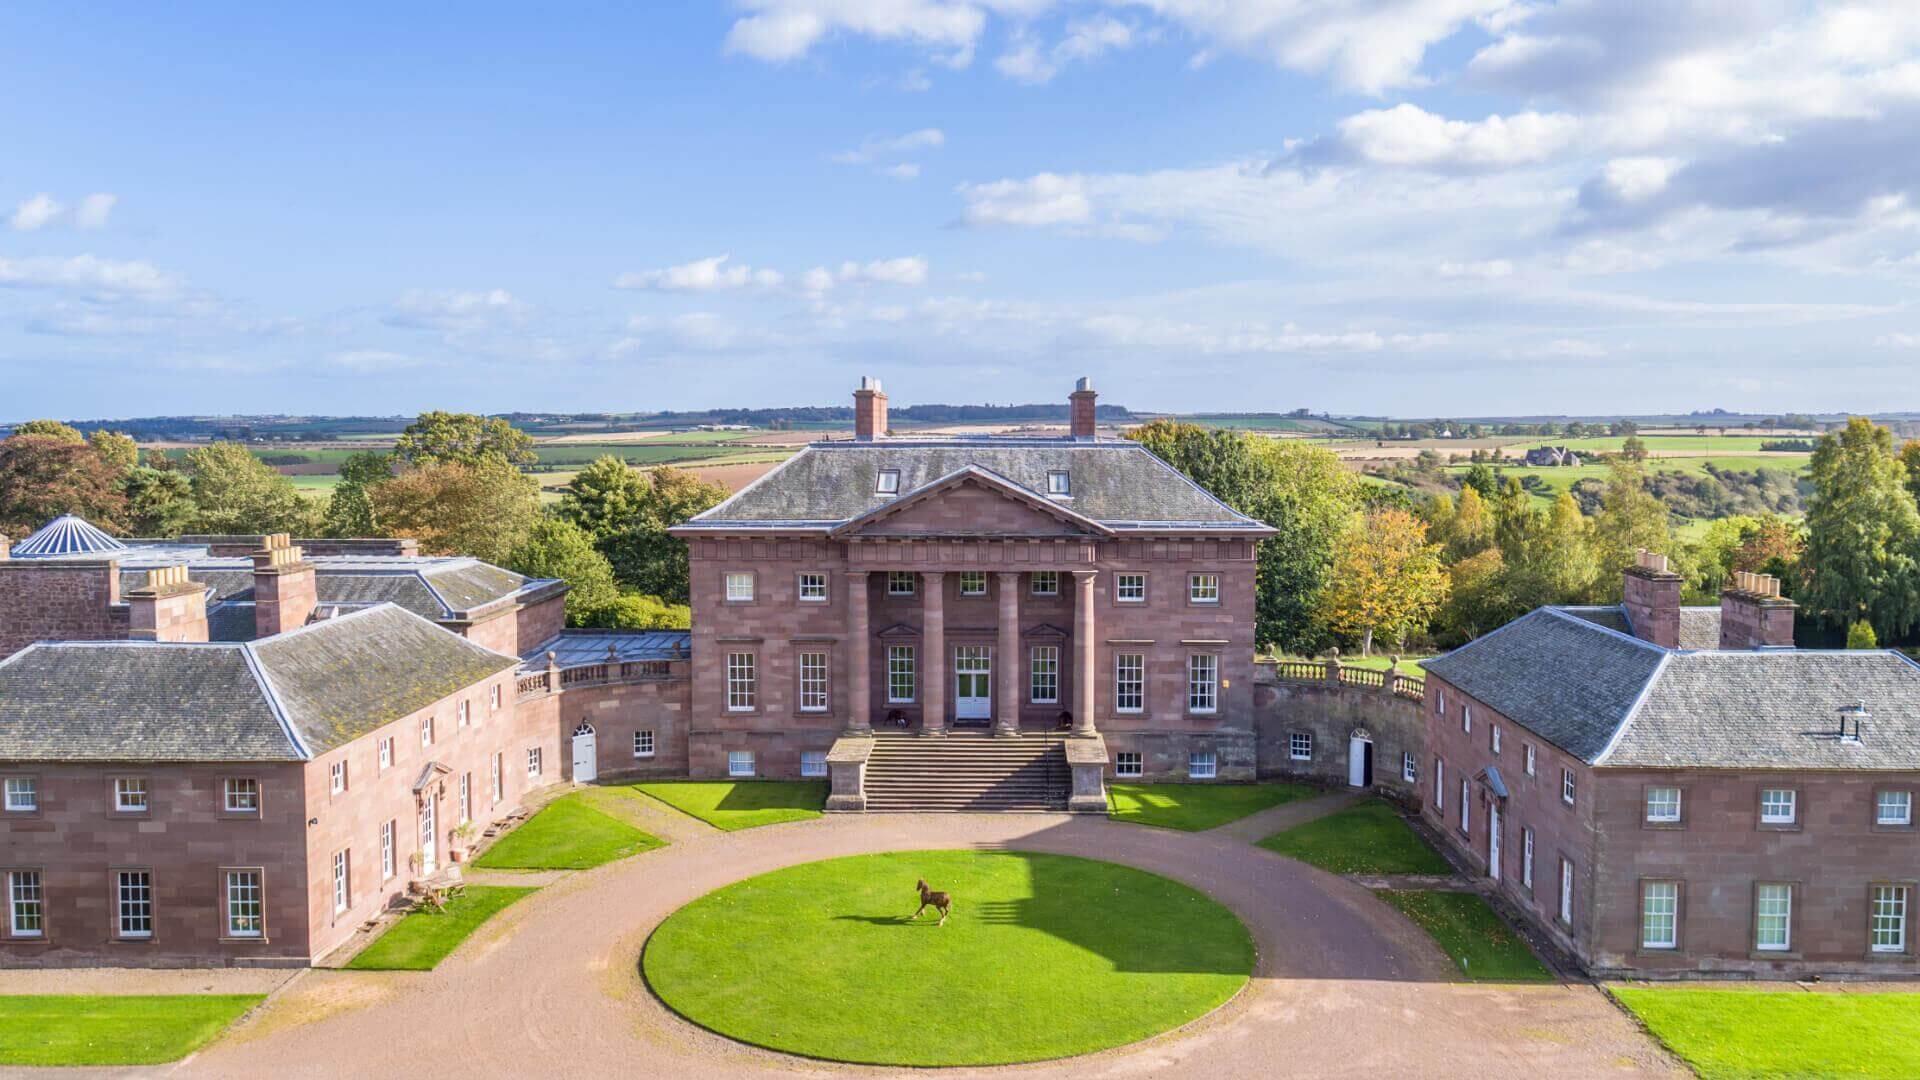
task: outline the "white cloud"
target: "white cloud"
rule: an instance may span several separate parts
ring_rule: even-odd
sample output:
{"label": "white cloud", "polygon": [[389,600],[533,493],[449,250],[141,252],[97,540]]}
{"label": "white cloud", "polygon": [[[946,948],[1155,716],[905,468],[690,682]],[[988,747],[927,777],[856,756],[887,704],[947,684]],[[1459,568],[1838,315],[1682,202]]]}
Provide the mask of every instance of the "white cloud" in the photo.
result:
{"label": "white cloud", "polygon": [[1021,82],[1036,86],[1051,81],[1061,69],[1072,63],[1091,61],[1107,53],[1127,50],[1152,36],[1125,22],[1104,14],[1068,21],[1063,37],[1050,48],[1045,48],[1025,29],[1015,34],[1013,46],[996,60],[995,66],[1002,74]]}
{"label": "white cloud", "polygon": [[411,355],[376,349],[361,349],[333,353],[328,359],[331,364],[342,369],[364,374],[412,368],[426,365],[428,361]]}
{"label": "white cloud", "polygon": [[800,59],[829,36],[843,32],[891,42],[902,42],[942,52],[943,63],[962,68],[970,61],[974,45],[985,27],[986,15],[981,4],[956,0],[744,0],[743,6],[753,13],[734,21],[725,39],[725,50],[772,63]]}
{"label": "white cloud", "polygon": [[1502,168],[1540,163],[1556,155],[1571,143],[1579,129],[1579,122],[1573,115],[1526,112],[1510,116],[1493,115],[1476,122],[1450,120],[1410,104],[1401,104],[1388,109],[1363,112],[1343,119],[1337,126],[1339,145],[1356,160],[1379,165],[1437,168]]}
{"label": "white cloud", "polygon": [[898,136],[890,137],[868,136],[858,147],[834,155],[832,161],[843,164],[871,164],[882,159],[895,158],[918,151],[943,147],[946,140],[943,131],[937,128],[923,128]]}
{"label": "white cloud", "polygon": [[47,193],[39,193],[21,202],[8,219],[8,226],[15,231],[33,231],[61,225],[84,231],[98,230],[105,227],[118,197],[107,193],[95,193],[83,197],[77,206],[69,207]]}
{"label": "white cloud", "polygon": [[1574,339],[1555,339],[1531,351],[1531,355],[1558,358],[1600,358],[1607,355],[1607,349],[1595,343]]}
{"label": "white cloud", "polygon": [[678,292],[708,292],[753,287],[776,288],[785,280],[779,272],[770,270],[757,270],[744,265],[726,265],[731,256],[723,254],[661,269],[621,274],[614,282],[615,288]]}
{"label": "white cloud", "polygon": [[1042,172],[1027,180],[1004,180],[981,184],[964,184],[959,190],[966,203],[963,219],[970,226],[1048,226],[1084,224],[1092,220],[1092,206],[1082,177]]}
{"label": "white cloud", "polygon": [[1443,261],[1436,268],[1441,277],[1453,279],[1468,279],[1495,280],[1510,277],[1514,272],[1514,265],[1511,261],[1503,259],[1478,261]]}
{"label": "white cloud", "polygon": [[1875,345],[1883,348],[1912,349],[1920,348],[1920,334],[1906,333],[1889,333],[1876,338]]}
{"label": "white cloud", "polygon": [[926,281],[928,272],[928,261],[919,255],[892,259],[876,260],[861,264],[850,261],[842,264],[838,274],[838,281],[850,283],[867,283],[901,285],[920,285]]}
{"label": "white cloud", "polygon": [[127,297],[162,298],[176,294],[182,286],[180,280],[143,261],[102,259],[91,254],[66,257],[41,256],[18,259],[0,258],[0,287],[69,289],[103,298]]}
{"label": "white cloud", "polygon": [[525,307],[503,288],[476,291],[440,290],[410,290],[394,302],[393,311],[385,320],[389,325],[440,330],[447,332],[468,332],[521,321],[525,314]]}
{"label": "white cloud", "polygon": [[921,172],[921,166],[915,163],[900,163],[893,165],[876,169],[877,174],[890,179],[909,180],[917,178]]}

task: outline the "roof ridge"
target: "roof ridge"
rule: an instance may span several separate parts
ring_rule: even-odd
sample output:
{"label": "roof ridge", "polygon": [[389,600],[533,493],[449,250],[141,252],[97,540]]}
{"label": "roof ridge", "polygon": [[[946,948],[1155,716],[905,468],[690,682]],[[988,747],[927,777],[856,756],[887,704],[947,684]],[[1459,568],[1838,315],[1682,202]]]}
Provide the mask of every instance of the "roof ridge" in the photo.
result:
{"label": "roof ridge", "polygon": [[728,519],[716,516],[719,511],[738,501],[815,450],[818,443],[808,443],[803,445],[799,452],[793,454],[719,503],[689,519],[689,523],[705,520],[714,520],[723,521]]}
{"label": "roof ridge", "polygon": [[1675,654],[1670,651],[1662,650],[1664,654],[1651,674],[1647,677],[1635,699],[1621,718],[1602,750],[1590,760],[1590,764],[1597,765],[1604,763],[1622,740],[1637,718],[1640,711],[1663,676]]}
{"label": "roof ridge", "polygon": [[1575,616],[1553,605],[1543,605],[1538,611],[1547,611],[1560,618],[1588,629],[1610,635],[1633,643],[1642,647],[1664,653],[1670,653],[1675,651],[1632,635]]}
{"label": "roof ridge", "polygon": [[254,648],[256,642],[239,643],[241,653],[250,673],[258,684],[272,714],[300,758],[311,761],[314,755],[291,721],[278,689]]}

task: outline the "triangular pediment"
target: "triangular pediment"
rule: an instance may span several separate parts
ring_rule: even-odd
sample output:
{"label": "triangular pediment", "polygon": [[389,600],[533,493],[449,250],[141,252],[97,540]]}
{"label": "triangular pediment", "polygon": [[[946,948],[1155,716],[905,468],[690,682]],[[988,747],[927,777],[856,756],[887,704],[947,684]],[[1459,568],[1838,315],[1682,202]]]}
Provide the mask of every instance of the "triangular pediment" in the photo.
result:
{"label": "triangular pediment", "polygon": [[1068,505],[1050,500],[983,468],[969,466],[906,494],[834,529],[833,536],[848,536],[958,536],[1055,538],[1113,535],[1110,528],[1074,512]]}

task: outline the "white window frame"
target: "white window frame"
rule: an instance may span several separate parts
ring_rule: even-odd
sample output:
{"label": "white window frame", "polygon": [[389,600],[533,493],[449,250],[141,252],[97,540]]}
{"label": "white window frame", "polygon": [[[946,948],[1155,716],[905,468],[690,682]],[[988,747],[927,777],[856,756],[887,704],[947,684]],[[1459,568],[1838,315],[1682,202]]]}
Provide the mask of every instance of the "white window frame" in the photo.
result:
{"label": "white window frame", "polygon": [[1217,779],[1217,757],[1215,751],[1206,751],[1190,751],[1188,755],[1188,779]]}
{"label": "white window frame", "polygon": [[1308,761],[1312,760],[1313,742],[1312,732],[1300,731],[1290,731],[1288,735],[1290,760],[1299,761]]}
{"label": "white window frame", "polygon": [[1907,826],[1912,824],[1912,792],[1905,790],[1884,790],[1875,793],[1875,821],[1878,826]]}
{"label": "white window frame", "polygon": [[726,654],[724,675],[725,681],[726,707],[728,712],[753,712],[757,707],[757,655],[752,652],[732,652]]}
{"label": "white window frame", "polygon": [[8,929],[10,936],[17,938],[42,938],[45,934],[45,903],[44,880],[39,870],[20,869],[7,872]]}
{"label": "white window frame", "polygon": [[1071,482],[1070,473],[1065,470],[1050,470],[1047,475],[1047,494],[1051,496],[1064,496],[1071,495]]}
{"label": "white window frame", "polygon": [[1402,771],[1403,782],[1411,783],[1417,783],[1417,760],[1413,752],[1403,752]]}
{"label": "white window frame", "polygon": [[231,938],[256,938],[264,936],[264,918],[265,910],[263,872],[256,869],[231,869],[223,872],[223,891],[225,903],[225,936]]}
{"label": "white window frame", "polygon": [[143,777],[115,777],[114,782],[114,809],[116,813],[145,813],[151,811],[151,797],[147,779]]}
{"label": "white window frame", "polygon": [[459,780],[458,794],[459,810],[459,824],[465,824],[472,820],[471,811],[472,807],[471,792],[471,772],[461,772]]}
{"label": "white window frame", "polygon": [[397,871],[396,840],[396,823],[392,818],[380,824],[379,839],[382,881],[389,881],[394,877]]}
{"label": "white window frame", "polygon": [[1559,888],[1557,915],[1563,923],[1570,925],[1573,911],[1574,866],[1571,860],[1561,856],[1560,861]]}
{"label": "white window frame", "polygon": [[[1797,821],[1797,790],[1789,788],[1767,788],[1760,791],[1760,823],[1770,825],[1791,825]],[[1780,799],[1776,796],[1784,796],[1784,802]],[[1780,809],[1784,805],[1784,814]]]}
{"label": "white window frame", "polygon": [[489,705],[490,711],[498,711],[501,706],[502,700],[502,689],[500,685],[496,683],[489,688]]}
{"label": "white window frame", "polygon": [[1446,788],[1445,767],[1444,760],[1436,755],[1435,759],[1434,784],[1434,805],[1437,810],[1444,811],[1445,807],[1444,797]]}
{"label": "white window frame", "polygon": [[[889,704],[911,704],[916,700],[917,678],[915,646],[910,645],[888,645],[887,650],[887,691]],[[900,692],[904,685],[904,697]]]}
{"label": "white window frame", "polygon": [[824,651],[804,651],[799,654],[799,712],[827,712],[830,701],[829,672],[829,654]]}
{"label": "white window frame", "polygon": [[37,786],[37,777],[27,776],[11,776],[4,779],[5,800],[4,805],[5,811],[15,813],[30,813],[38,811]]}
{"label": "white window frame", "polygon": [[958,595],[962,597],[975,598],[988,596],[987,573],[983,570],[960,570],[958,574]]}
{"label": "white window frame", "polygon": [[827,753],[823,751],[802,751],[800,758],[800,776],[807,778],[827,777],[828,773]]}
{"label": "white window frame", "polygon": [[470,706],[468,701],[462,700],[456,703],[456,719],[458,728],[465,728],[470,726]]}
{"label": "white window frame", "polygon": [[116,937],[143,940],[153,937],[155,906],[153,875],[150,870],[130,869],[115,871],[115,919]]}
{"label": "white window frame", "polygon": [[1057,645],[1034,645],[1029,648],[1029,701],[1033,704],[1055,704],[1059,702],[1060,651]]}
{"label": "white window frame", "polygon": [[543,771],[543,747],[529,747],[526,752],[526,774],[529,779],[538,779]]}
{"label": "white window frame", "polygon": [[1116,653],[1114,664],[1114,712],[1125,714],[1139,714],[1145,712],[1145,676],[1144,653]]}
{"label": "white window frame", "polygon": [[1645,821],[1654,824],[1676,824],[1681,821],[1682,791],[1676,786],[1647,787],[1644,798]]}
{"label": "white window frame", "polygon": [[1471,795],[1470,780],[1463,776],[1460,781],[1459,829],[1463,835],[1471,836]]}
{"label": "white window frame", "polygon": [[1059,572],[1051,570],[1031,572],[1029,580],[1029,590],[1031,596],[1059,596]]}
{"label": "white window frame", "polygon": [[893,597],[912,596],[916,594],[917,588],[917,573],[912,571],[887,571],[887,595]]}
{"label": "white window frame", "polygon": [[1502,739],[1501,730],[1497,723],[1490,723],[1489,728],[1490,728],[1491,752],[1496,755],[1501,754],[1502,744]]}
{"label": "white window frame", "polygon": [[432,716],[426,716],[421,719],[420,732],[420,743],[423,748],[429,748],[433,745],[434,737],[434,725]]}
{"label": "white window frame", "polygon": [[1522,883],[1529,890],[1533,889],[1534,879],[1534,830],[1530,825],[1522,828],[1523,845],[1522,870]]}
{"label": "white window frame", "polygon": [[755,599],[755,575],[749,571],[730,571],[724,575],[724,595],[726,603],[749,603]]}
{"label": "white window frame", "polygon": [[329,766],[329,788],[330,794],[337,795],[344,793],[347,787],[346,768],[346,763],[343,759],[332,762]]}
{"label": "white window frame", "polygon": [[1189,654],[1187,668],[1188,679],[1187,708],[1188,713],[1205,715],[1217,713],[1218,706],[1219,655],[1210,653]]}
{"label": "white window frame", "polygon": [[811,603],[824,603],[829,600],[830,594],[828,575],[824,572],[809,572],[800,572],[797,581],[797,597],[800,602]]}
{"label": "white window frame", "polygon": [[1907,951],[1908,921],[1912,898],[1912,887],[1904,884],[1874,884],[1870,893],[1869,928],[1870,951],[1877,954],[1901,954]]}
{"label": "white window frame", "polygon": [[390,736],[382,738],[378,744],[378,768],[383,771],[392,766],[394,759],[394,739]]}
{"label": "white window frame", "polygon": [[228,814],[252,814],[257,815],[261,813],[263,800],[259,781],[253,778],[229,777],[223,781],[223,811]]}
{"label": "white window frame", "polygon": [[1136,751],[1122,751],[1116,753],[1115,766],[1115,778],[1138,778],[1143,776],[1143,758],[1141,753]]}
{"label": "white window frame", "polygon": [[637,759],[650,758],[656,756],[656,744],[655,733],[653,729],[636,729],[633,734],[633,745],[632,756]]}
{"label": "white window frame", "polygon": [[333,914],[337,916],[346,912],[351,905],[350,865],[349,853],[346,848],[334,852],[332,859],[332,890]]}
{"label": "white window frame", "polygon": [[1462,720],[1462,729],[1463,733],[1471,734],[1472,728],[1472,711],[1470,705],[1463,705],[1461,710]]}
{"label": "white window frame", "polygon": [[490,768],[490,807],[497,806],[504,796],[504,772],[503,753],[497,750],[492,756]]}
{"label": "white window frame", "polygon": [[1536,748],[1534,744],[1526,743],[1524,750],[1525,773],[1529,776],[1536,776]]}
{"label": "white window frame", "polygon": [[[1757,883],[1755,887],[1755,914],[1754,937],[1756,951],[1791,951],[1793,891],[1789,883]],[[1769,927],[1769,920],[1776,920],[1779,932],[1777,941],[1768,941],[1763,934],[1763,927]]]}
{"label": "white window frame", "polygon": [[1561,799],[1564,804],[1570,807],[1576,805],[1576,781],[1572,768],[1562,766],[1562,784]]}
{"label": "white window frame", "polygon": [[879,469],[876,474],[874,494],[897,495],[900,490],[900,471],[896,469]]}
{"label": "white window frame", "polygon": [[749,778],[755,776],[755,757],[752,750],[735,750],[728,752],[728,776],[735,778]]}
{"label": "white window frame", "polygon": [[1115,575],[1115,603],[1145,603],[1147,598],[1147,575],[1143,572],[1120,572]]}
{"label": "white window frame", "polygon": [[1220,574],[1216,572],[1193,572],[1188,575],[1189,591],[1189,602],[1193,604],[1219,604],[1221,597],[1221,585]]}
{"label": "white window frame", "polygon": [[1678,935],[1679,883],[1672,881],[1650,881],[1642,883],[1641,932],[1641,949],[1672,950],[1677,948]]}

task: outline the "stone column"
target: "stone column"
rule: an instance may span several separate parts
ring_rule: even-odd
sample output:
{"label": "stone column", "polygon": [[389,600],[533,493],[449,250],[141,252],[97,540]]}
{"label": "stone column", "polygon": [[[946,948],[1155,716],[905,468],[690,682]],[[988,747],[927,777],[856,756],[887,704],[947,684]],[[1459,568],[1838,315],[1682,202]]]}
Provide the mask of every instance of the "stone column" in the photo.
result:
{"label": "stone column", "polygon": [[870,658],[871,639],[869,609],[868,571],[849,571],[847,575],[849,608],[848,629],[850,638],[848,714],[843,733],[852,736],[871,735],[871,707],[872,673]]}
{"label": "stone column", "polygon": [[1074,671],[1075,684],[1072,735],[1077,736],[1090,736],[1096,733],[1093,719],[1096,699],[1096,681],[1095,670],[1097,650],[1095,622],[1095,581],[1098,572],[1094,570],[1074,570],[1076,600],[1075,609],[1074,647],[1075,660]]}
{"label": "stone column", "polygon": [[924,593],[922,638],[924,655],[922,735],[944,735],[946,731],[945,707],[948,671],[944,630],[944,572],[924,572],[919,576]]}
{"label": "stone column", "polygon": [[996,572],[999,593],[998,660],[996,664],[995,736],[1018,736],[1020,732],[1020,715],[1022,659],[1020,655],[1020,618],[1019,589],[1021,574],[1016,572]]}

